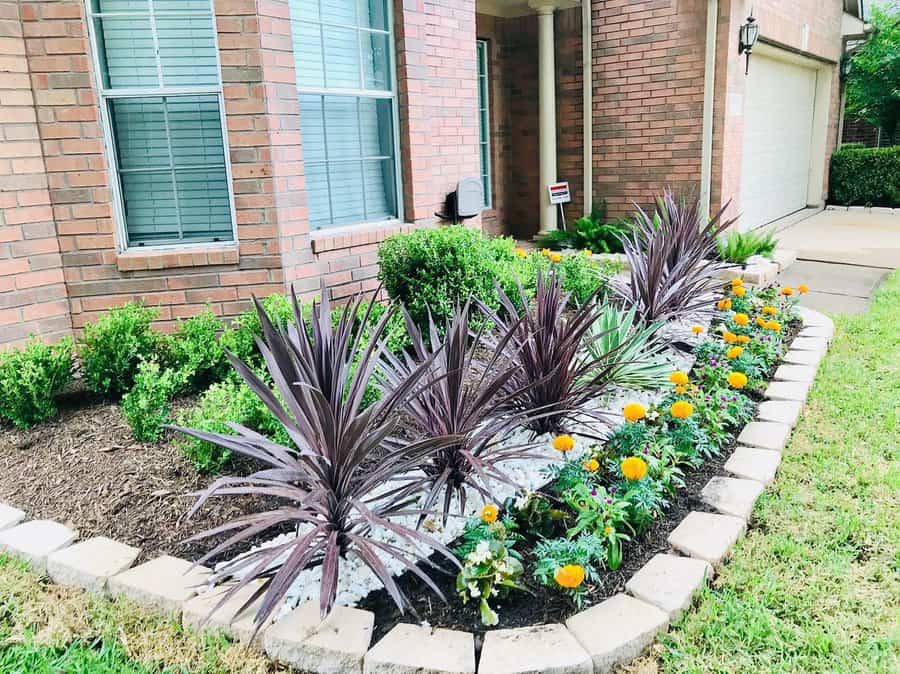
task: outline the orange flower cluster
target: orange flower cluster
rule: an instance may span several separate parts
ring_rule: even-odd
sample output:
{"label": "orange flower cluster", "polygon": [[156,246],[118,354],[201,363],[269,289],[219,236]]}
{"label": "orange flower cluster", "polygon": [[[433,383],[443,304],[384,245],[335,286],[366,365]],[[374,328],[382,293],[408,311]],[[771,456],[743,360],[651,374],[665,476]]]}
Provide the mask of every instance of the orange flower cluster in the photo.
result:
{"label": "orange flower cluster", "polygon": [[580,565],[570,564],[558,568],[555,573],[554,577],[557,583],[562,587],[569,589],[573,589],[578,587],[584,582],[585,576],[584,568]]}
{"label": "orange flower cluster", "polygon": [[732,306],[732,302],[730,298],[725,298],[718,301],[716,306],[719,311],[726,311],[730,310]]}
{"label": "orange flower cluster", "polygon": [[563,453],[566,453],[574,449],[574,438],[570,435],[560,435],[555,437],[552,444],[554,449]]}
{"label": "orange flower cluster", "polygon": [[670,412],[673,417],[681,419],[686,419],[694,413],[693,405],[686,401],[680,400],[673,403],[670,408]]}
{"label": "orange flower cluster", "polygon": [[625,459],[620,463],[620,468],[624,476],[629,480],[638,481],[644,478],[649,470],[647,464],[643,459],[633,456]]}
{"label": "orange flower cluster", "polygon": [[495,522],[498,517],[499,511],[496,505],[490,504],[486,504],[482,509],[481,513],[481,517],[484,522],[489,524]]}
{"label": "orange flower cluster", "polygon": [[747,385],[748,380],[747,377],[744,373],[734,371],[728,375],[727,380],[730,386],[737,389],[740,389]]}
{"label": "orange flower cluster", "polygon": [[623,411],[624,418],[629,422],[636,422],[642,419],[646,416],[646,408],[639,403],[633,403],[629,403],[624,406]]}

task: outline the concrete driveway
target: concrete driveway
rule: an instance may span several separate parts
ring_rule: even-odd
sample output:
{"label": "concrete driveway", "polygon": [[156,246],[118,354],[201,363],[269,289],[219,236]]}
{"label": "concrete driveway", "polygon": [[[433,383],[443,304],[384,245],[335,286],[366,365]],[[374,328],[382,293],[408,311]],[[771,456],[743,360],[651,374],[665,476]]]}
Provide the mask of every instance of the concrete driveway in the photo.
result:
{"label": "concrete driveway", "polygon": [[803,282],[811,288],[810,292],[801,299],[801,304],[826,313],[864,313],[875,290],[889,273],[900,266],[900,210],[878,209],[824,210],[780,229],[774,222],[780,247],[797,251],[799,259],[779,276],[779,283],[796,287]]}

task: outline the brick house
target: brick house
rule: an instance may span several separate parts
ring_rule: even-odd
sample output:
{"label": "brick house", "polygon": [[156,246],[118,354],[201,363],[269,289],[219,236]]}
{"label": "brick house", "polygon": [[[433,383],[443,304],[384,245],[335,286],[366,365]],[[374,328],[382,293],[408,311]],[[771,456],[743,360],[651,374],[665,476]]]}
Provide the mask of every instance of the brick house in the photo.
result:
{"label": "brick house", "polygon": [[[103,311],[135,297],[159,307],[162,328],[207,306],[226,318],[248,308],[249,298],[293,287],[301,294],[313,293],[324,276],[336,298],[377,285],[377,245],[389,234],[435,223],[446,195],[462,177],[481,176],[487,208],[474,223],[487,231],[527,237],[557,225],[544,186],[557,179],[569,181],[574,198],[567,215],[576,216],[603,197],[611,215],[624,214],[667,186],[698,191],[713,210],[727,200],[749,228],[824,200],[827,160],[836,140],[842,36],[859,24],[859,0],[482,0],[0,0],[0,344],[18,344],[31,332],[51,338],[76,331]],[[761,33],[747,74],[736,44],[752,4]]]}

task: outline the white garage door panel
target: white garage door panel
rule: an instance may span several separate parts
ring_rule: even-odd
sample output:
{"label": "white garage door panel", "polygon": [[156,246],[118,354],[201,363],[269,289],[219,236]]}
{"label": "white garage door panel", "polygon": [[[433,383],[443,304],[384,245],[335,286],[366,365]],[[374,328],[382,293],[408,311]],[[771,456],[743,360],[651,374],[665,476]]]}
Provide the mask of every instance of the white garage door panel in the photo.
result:
{"label": "white garage door panel", "polygon": [[816,83],[816,70],[754,54],[751,58],[750,72],[747,78],[744,103],[744,139],[740,203],[742,214],[741,229],[752,229],[807,206]]}

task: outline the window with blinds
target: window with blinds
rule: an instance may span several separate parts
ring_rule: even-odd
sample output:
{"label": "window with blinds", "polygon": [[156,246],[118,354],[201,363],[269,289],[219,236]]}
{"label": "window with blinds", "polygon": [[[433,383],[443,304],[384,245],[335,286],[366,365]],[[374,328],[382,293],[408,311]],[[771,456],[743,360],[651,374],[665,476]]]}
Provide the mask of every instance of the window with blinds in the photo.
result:
{"label": "window with blinds", "polygon": [[478,84],[479,134],[480,162],[485,208],[490,208],[492,204],[492,181],[490,147],[489,85],[488,80],[488,43],[484,40],[477,40],[476,44],[477,52]]}
{"label": "window with blinds", "polygon": [[291,19],[310,225],[312,229],[359,223],[398,219],[399,215],[399,183],[396,146],[396,102],[392,71],[392,39],[389,10],[386,0],[290,0]]}
{"label": "window with blinds", "polygon": [[94,51],[101,88],[101,104],[116,181],[117,204],[128,246],[232,241],[234,237],[232,205],[225,139],[223,133],[223,103],[211,0],[89,0],[89,10]]}

